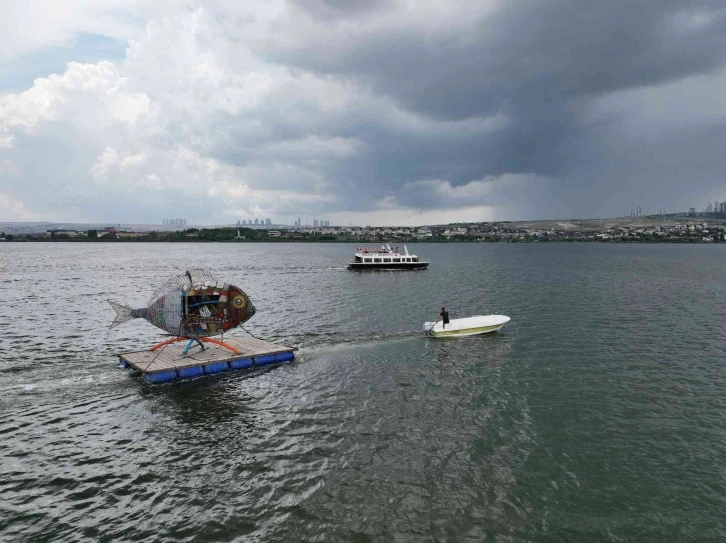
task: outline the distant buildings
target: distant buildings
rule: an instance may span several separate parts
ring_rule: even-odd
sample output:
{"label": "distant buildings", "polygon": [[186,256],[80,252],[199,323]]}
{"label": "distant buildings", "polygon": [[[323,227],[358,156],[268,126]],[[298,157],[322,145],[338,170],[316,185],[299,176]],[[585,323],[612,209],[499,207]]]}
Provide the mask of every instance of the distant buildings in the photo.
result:
{"label": "distant buildings", "polygon": [[705,213],[710,214],[726,214],[726,202],[714,201],[712,205],[710,202],[706,205]]}
{"label": "distant buildings", "polygon": [[[313,222],[312,227],[315,228],[330,227],[330,221],[321,219],[314,219]],[[303,226],[302,223],[301,218],[296,218],[298,219],[294,221],[293,226],[298,228]],[[307,222],[305,226],[307,228]]]}
{"label": "distant buildings", "polygon": [[272,226],[272,221],[269,217],[264,219],[254,219],[254,222],[252,219],[246,220],[238,220],[235,226],[251,226],[255,225],[262,226],[266,225],[267,226]]}
{"label": "distant buildings", "polygon": [[72,229],[52,229],[46,231],[46,237],[64,236],[69,237],[85,236],[87,235],[85,231],[81,231]]}
{"label": "distant buildings", "polygon": [[187,220],[183,218],[174,218],[172,219],[163,219],[162,225],[166,226],[186,226],[187,222]]}

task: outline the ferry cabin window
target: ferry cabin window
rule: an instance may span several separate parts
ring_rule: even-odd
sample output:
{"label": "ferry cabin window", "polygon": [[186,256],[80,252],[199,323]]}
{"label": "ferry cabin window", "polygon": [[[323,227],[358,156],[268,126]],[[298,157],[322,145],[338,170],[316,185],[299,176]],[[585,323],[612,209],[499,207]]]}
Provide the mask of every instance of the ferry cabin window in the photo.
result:
{"label": "ferry cabin window", "polygon": [[355,257],[355,262],[362,262],[362,258],[358,256]]}
{"label": "ferry cabin window", "polygon": [[379,263],[381,262],[381,258],[374,258],[374,263]]}
{"label": "ferry cabin window", "polygon": [[406,258],[405,261],[407,262],[411,262],[411,258]]}
{"label": "ferry cabin window", "polygon": [[364,262],[370,263],[373,260],[370,258],[366,258],[365,257]]}
{"label": "ferry cabin window", "polygon": [[383,261],[385,263],[389,263],[391,262],[391,258],[384,258]]}
{"label": "ferry cabin window", "polygon": [[401,261],[401,259],[399,258],[393,258],[393,262],[396,263],[402,262]]}
{"label": "ferry cabin window", "polygon": [[412,262],[418,262],[418,257],[412,257]]}

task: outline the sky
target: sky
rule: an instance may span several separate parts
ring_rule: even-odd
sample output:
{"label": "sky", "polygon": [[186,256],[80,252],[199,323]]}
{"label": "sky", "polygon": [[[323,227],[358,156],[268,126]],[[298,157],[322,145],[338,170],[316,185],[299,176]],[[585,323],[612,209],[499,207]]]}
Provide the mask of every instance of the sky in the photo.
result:
{"label": "sky", "polygon": [[189,225],[227,224],[267,216],[277,223],[323,219],[339,225],[413,225],[476,221],[622,217],[640,204],[644,213],[679,211],[726,199],[726,9],[723,1],[630,0],[593,3],[579,0],[428,0],[201,0],[25,0],[0,2],[0,221],[161,223],[163,218],[186,218]]}

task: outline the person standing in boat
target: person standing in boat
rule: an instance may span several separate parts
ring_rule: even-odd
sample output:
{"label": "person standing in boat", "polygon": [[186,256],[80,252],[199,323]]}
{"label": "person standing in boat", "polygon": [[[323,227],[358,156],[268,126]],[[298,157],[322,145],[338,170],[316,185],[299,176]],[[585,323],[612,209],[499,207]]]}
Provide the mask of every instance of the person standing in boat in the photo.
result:
{"label": "person standing in boat", "polygon": [[436,324],[440,320],[444,321],[442,326],[444,330],[447,323],[448,325],[449,323],[449,316],[448,311],[445,310],[445,306],[444,308],[443,306],[440,314],[435,323]]}

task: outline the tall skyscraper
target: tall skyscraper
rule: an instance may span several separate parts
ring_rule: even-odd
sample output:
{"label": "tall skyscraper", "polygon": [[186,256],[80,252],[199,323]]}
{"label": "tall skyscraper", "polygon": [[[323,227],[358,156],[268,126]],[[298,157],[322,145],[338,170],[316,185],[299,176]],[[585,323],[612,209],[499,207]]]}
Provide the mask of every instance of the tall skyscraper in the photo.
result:
{"label": "tall skyscraper", "polygon": [[318,221],[316,218],[313,222],[313,227],[318,227]]}
{"label": "tall skyscraper", "polygon": [[272,222],[270,218],[266,218],[265,221],[266,225],[271,225],[272,223]]}
{"label": "tall skyscraper", "polygon": [[254,224],[257,225],[259,224],[259,219],[256,218],[254,221]]}
{"label": "tall skyscraper", "polygon": [[301,220],[298,216],[297,223],[298,228],[300,225],[301,227]]}

